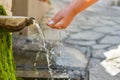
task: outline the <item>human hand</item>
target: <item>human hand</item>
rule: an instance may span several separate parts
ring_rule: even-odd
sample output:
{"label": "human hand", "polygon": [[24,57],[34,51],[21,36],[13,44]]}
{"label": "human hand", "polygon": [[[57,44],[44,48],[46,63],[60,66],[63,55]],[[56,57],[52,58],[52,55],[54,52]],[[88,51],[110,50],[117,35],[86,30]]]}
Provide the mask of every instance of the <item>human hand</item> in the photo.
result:
{"label": "human hand", "polygon": [[63,29],[67,28],[67,27],[71,22],[73,19],[75,15],[75,14],[71,8],[72,7],[67,6],[69,7],[66,7],[61,10],[51,19],[46,21],[46,24],[50,27],[56,29]]}

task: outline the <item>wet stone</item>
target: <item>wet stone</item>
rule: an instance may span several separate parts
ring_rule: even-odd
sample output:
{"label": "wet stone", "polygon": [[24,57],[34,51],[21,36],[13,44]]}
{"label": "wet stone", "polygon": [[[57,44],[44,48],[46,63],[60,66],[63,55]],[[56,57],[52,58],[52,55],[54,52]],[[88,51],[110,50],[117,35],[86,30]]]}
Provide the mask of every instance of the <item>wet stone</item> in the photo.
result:
{"label": "wet stone", "polygon": [[[106,26],[108,25],[109,26],[113,26],[117,24],[111,20],[101,20],[100,23]],[[112,18],[111,17],[111,19],[112,19]]]}
{"label": "wet stone", "polygon": [[94,28],[94,32],[95,31],[103,33],[110,33],[115,31],[118,30],[112,27],[108,27],[110,26],[106,27],[100,27]]}
{"label": "wet stone", "polygon": [[96,44],[96,42],[94,41],[89,41],[77,40],[72,40],[70,39],[68,40],[69,39],[65,40],[65,44],[66,43],[77,45],[86,46],[90,46]]}
{"label": "wet stone", "polygon": [[89,69],[92,68],[101,63],[101,60],[99,59],[94,58],[90,59],[90,60],[88,68],[89,66]]}
{"label": "wet stone", "polygon": [[92,56],[95,58],[101,59],[105,59],[105,57],[103,53],[107,51],[103,49],[99,50],[93,50],[92,52]]}
{"label": "wet stone", "polygon": [[107,36],[101,40],[100,43],[105,44],[120,44],[120,37],[118,36]]}
{"label": "wet stone", "polygon": [[[113,35],[119,35],[120,37],[120,30],[116,30],[118,31],[112,32],[110,33]],[[120,29],[120,25],[119,28]]]}
{"label": "wet stone", "polygon": [[110,47],[111,45],[99,44],[95,44],[97,45],[93,45],[92,48],[93,49],[104,49]]}
{"label": "wet stone", "polygon": [[86,66],[88,61],[87,60],[84,54],[79,51],[78,49],[67,47],[66,46],[63,50],[63,51],[60,57],[59,56],[55,57],[55,60],[57,65],[68,66],[74,69],[76,68],[80,68],[85,69]]}
{"label": "wet stone", "polygon": [[91,30],[95,27],[93,26],[80,26],[80,29],[85,30]]}
{"label": "wet stone", "polygon": [[103,34],[92,31],[81,31],[83,32],[78,32],[80,33],[70,35],[70,38],[76,40],[96,40],[104,36]]}

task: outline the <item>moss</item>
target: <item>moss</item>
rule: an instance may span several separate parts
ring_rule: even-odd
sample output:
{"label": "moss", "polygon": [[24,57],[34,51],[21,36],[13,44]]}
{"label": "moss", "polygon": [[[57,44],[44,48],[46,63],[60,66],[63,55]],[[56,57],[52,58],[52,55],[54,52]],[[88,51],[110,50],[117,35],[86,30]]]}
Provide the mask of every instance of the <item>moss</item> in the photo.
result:
{"label": "moss", "polygon": [[25,79],[19,78],[16,79],[19,80],[23,80]]}
{"label": "moss", "polygon": [[[0,29],[0,80],[16,80],[15,73],[15,67],[13,59],[12,48],[12,37],[10,33],[1,28]],[[4,7],[0,5],[0,15],[7,15],[7,14],[4,8],[2,8]]]}
{"label": "moss", "polygon": [[7,15],[7,13],[2,5],[0,5],[0,15]]}

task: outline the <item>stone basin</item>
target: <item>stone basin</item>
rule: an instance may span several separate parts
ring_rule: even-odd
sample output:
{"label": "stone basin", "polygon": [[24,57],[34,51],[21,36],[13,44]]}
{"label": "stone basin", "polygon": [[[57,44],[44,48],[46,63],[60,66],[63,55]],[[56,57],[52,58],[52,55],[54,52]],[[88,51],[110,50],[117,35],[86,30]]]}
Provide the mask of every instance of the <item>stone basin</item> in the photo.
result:
{"label": "stone basin", "polygon": [[16,32],[21,30],[25,27],[31,24],[33,24],[32,20],[33,19],[28,17],[14,16],[0,16],[0,27],[5,29],[10,32]]}

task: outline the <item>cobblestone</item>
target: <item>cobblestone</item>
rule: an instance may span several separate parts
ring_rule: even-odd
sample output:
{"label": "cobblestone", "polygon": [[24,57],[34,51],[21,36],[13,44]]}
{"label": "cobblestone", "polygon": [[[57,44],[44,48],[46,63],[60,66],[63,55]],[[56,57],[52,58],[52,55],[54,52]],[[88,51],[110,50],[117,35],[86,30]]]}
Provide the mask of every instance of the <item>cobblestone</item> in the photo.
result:
{"label": "cobblestone", "polygon": [[100,43],[105,44],[120,44],[120,37],[118,36],[107,36],[101,40]]}
{"label": "cobblestone", "polygon": [[89,69],[92,68],[101,63],[101,60],[94,58],[92,58],[89,63],[89,67],[88,65]]}
{"label": "cobblestone", "polygon": [[108,27],[110,26],[107,27],[100,27],[94,28],[94,32],[95,31],[103,33],[109,33],[116,32],[118,30],[113,27]]}
{"label": "cobblestone", "polygon": [[103,34],[92,31],[83,31],[81,32],[80,32],[76,34],[72,34],[70,35],[70,39],[79,40],[96,40],[104,36]]}
{"label": "cobblestone", "polygon": [[103,49],[100,50],[101,49],[99,49],[98,50],[94,50],[92,51],[92,55],[94,58],[103,59],[101,60],[105,59],[105,57],[103,53],[107,50]]}
{"label": "cobblestone", "polygon": [[100,44],[94,44],[96,45],[92,45],[92,49],[96,50],[97,48],[97,50],[101,49],[105,49],[111,46],[112,45]]}
{"label": "cobblestone", "polygon": [[75,39],[71,40],[69,39],[68,41],[68,39],[64,42],[71,44],[83,46],[90,46],[95,44],[97,42],[93,41],[87,41],[77,40],[73,40]]}

